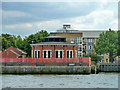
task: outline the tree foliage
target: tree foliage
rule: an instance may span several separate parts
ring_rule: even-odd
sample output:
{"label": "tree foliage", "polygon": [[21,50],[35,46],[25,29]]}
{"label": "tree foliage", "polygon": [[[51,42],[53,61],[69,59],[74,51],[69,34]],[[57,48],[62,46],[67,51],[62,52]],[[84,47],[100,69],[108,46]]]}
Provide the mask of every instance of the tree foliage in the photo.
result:
{"label": "tree foliage", "polygon": [[99,55],[93,53],[89,53],[89,54],[83,56],[86,57],[91,57],[91,61],[94,61],[95,63],[95,64],[99,62],[101,60],[101,56],[97,56]]}
{"label": "tree foliage", "polygon": [[120,56],[120,30],[118,30],[118,51],[117,55]]}
{"label": "tree foliage", "polygon": [[28,56],[32,55],[31,54],[31,48],[30,44],[34,43],[38,43],[42,41],[43,38],[49,36],[48,32],[44,30],[42,30],[34,34],[29,35],[28,38],[26,35],[23,39],[20,35],[16,36],[8,34],[2,34],[0,37],[2,40],[2,48],[0,48],[0,50],[4,50],[10,47],[11,46],[16,47],[14,48],[19,48],[26,52],[27,52]]}
{"label": "tree foliage", "polygon": [[96,42],[95,48],[95,52],[100,55],[103,54],[109,53],[109,58],[112,63],[114,61],[114,57],[118,56],[117,55],[118,45],[118,36],[117,32],[110,30],[102,33],[101,33],[97,41]]}

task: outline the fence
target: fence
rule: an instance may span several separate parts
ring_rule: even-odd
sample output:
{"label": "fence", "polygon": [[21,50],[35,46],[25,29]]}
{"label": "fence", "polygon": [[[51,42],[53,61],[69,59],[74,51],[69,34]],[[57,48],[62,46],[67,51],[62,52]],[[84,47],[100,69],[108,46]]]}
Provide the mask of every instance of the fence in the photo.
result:
{"label": "fence", "polygon": [[56,63],[78,63],[82,62],[89,63],[89,67],[91,64],[91,58],[89,57],[83,57],[81,58],[0,58],[0,62],[3,63],[17,62],[21,62],[22,63],[26,62],[27,64],[27,62],[32,63],[47,63],[51,62]]}

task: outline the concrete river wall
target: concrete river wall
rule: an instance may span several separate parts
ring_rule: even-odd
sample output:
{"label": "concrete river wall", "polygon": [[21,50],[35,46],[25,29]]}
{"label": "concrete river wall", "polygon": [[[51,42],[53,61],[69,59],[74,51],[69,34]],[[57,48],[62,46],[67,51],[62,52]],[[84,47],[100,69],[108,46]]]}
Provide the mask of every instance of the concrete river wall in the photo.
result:
{"label": "concrete river wall", "polygon": [[115,63],[110,63],[108,64],[101,64],[99,68],[99,71],[102,72],[120,72],[120,62],[119,64]]}
{"label": "concrete river wall", "polygon": [[2,74],[90,74],[91,72],[91,67],[85,66],[2,66]]}

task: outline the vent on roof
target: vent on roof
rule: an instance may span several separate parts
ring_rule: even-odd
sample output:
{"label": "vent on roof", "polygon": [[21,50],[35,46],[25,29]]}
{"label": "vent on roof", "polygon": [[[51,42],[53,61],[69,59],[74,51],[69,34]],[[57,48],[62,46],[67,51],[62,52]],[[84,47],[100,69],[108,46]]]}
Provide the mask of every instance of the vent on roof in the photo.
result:
{"label": "vent on roof", "polygon": [[70,28],[72,26],[68,24],[64,24],[63,27],[65,29]]}

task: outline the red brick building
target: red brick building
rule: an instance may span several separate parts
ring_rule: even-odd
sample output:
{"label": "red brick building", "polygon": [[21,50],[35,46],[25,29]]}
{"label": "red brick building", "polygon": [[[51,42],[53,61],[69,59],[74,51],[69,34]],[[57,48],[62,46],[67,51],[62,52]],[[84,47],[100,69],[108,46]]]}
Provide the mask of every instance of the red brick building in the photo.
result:
{"label": "red brick building", "polygon": [[43,42],[34,44],[30,44],[32,48],[31,53],[31,57],[34,58],[76,58],[78,57],[77,50],[77,45],[73,43],[70,43],[66,42],[66,38],[57,36],[50,36],[45,38],[44,37]]}
{"label": "red brick building", "polygon": [[22,50],[18,48],[15,48],[11,46],[12,47],[10,47],[6,50],[5,50],[1,53],[2,55],[1,54],[2,58],[26,58],[27,53]]}

